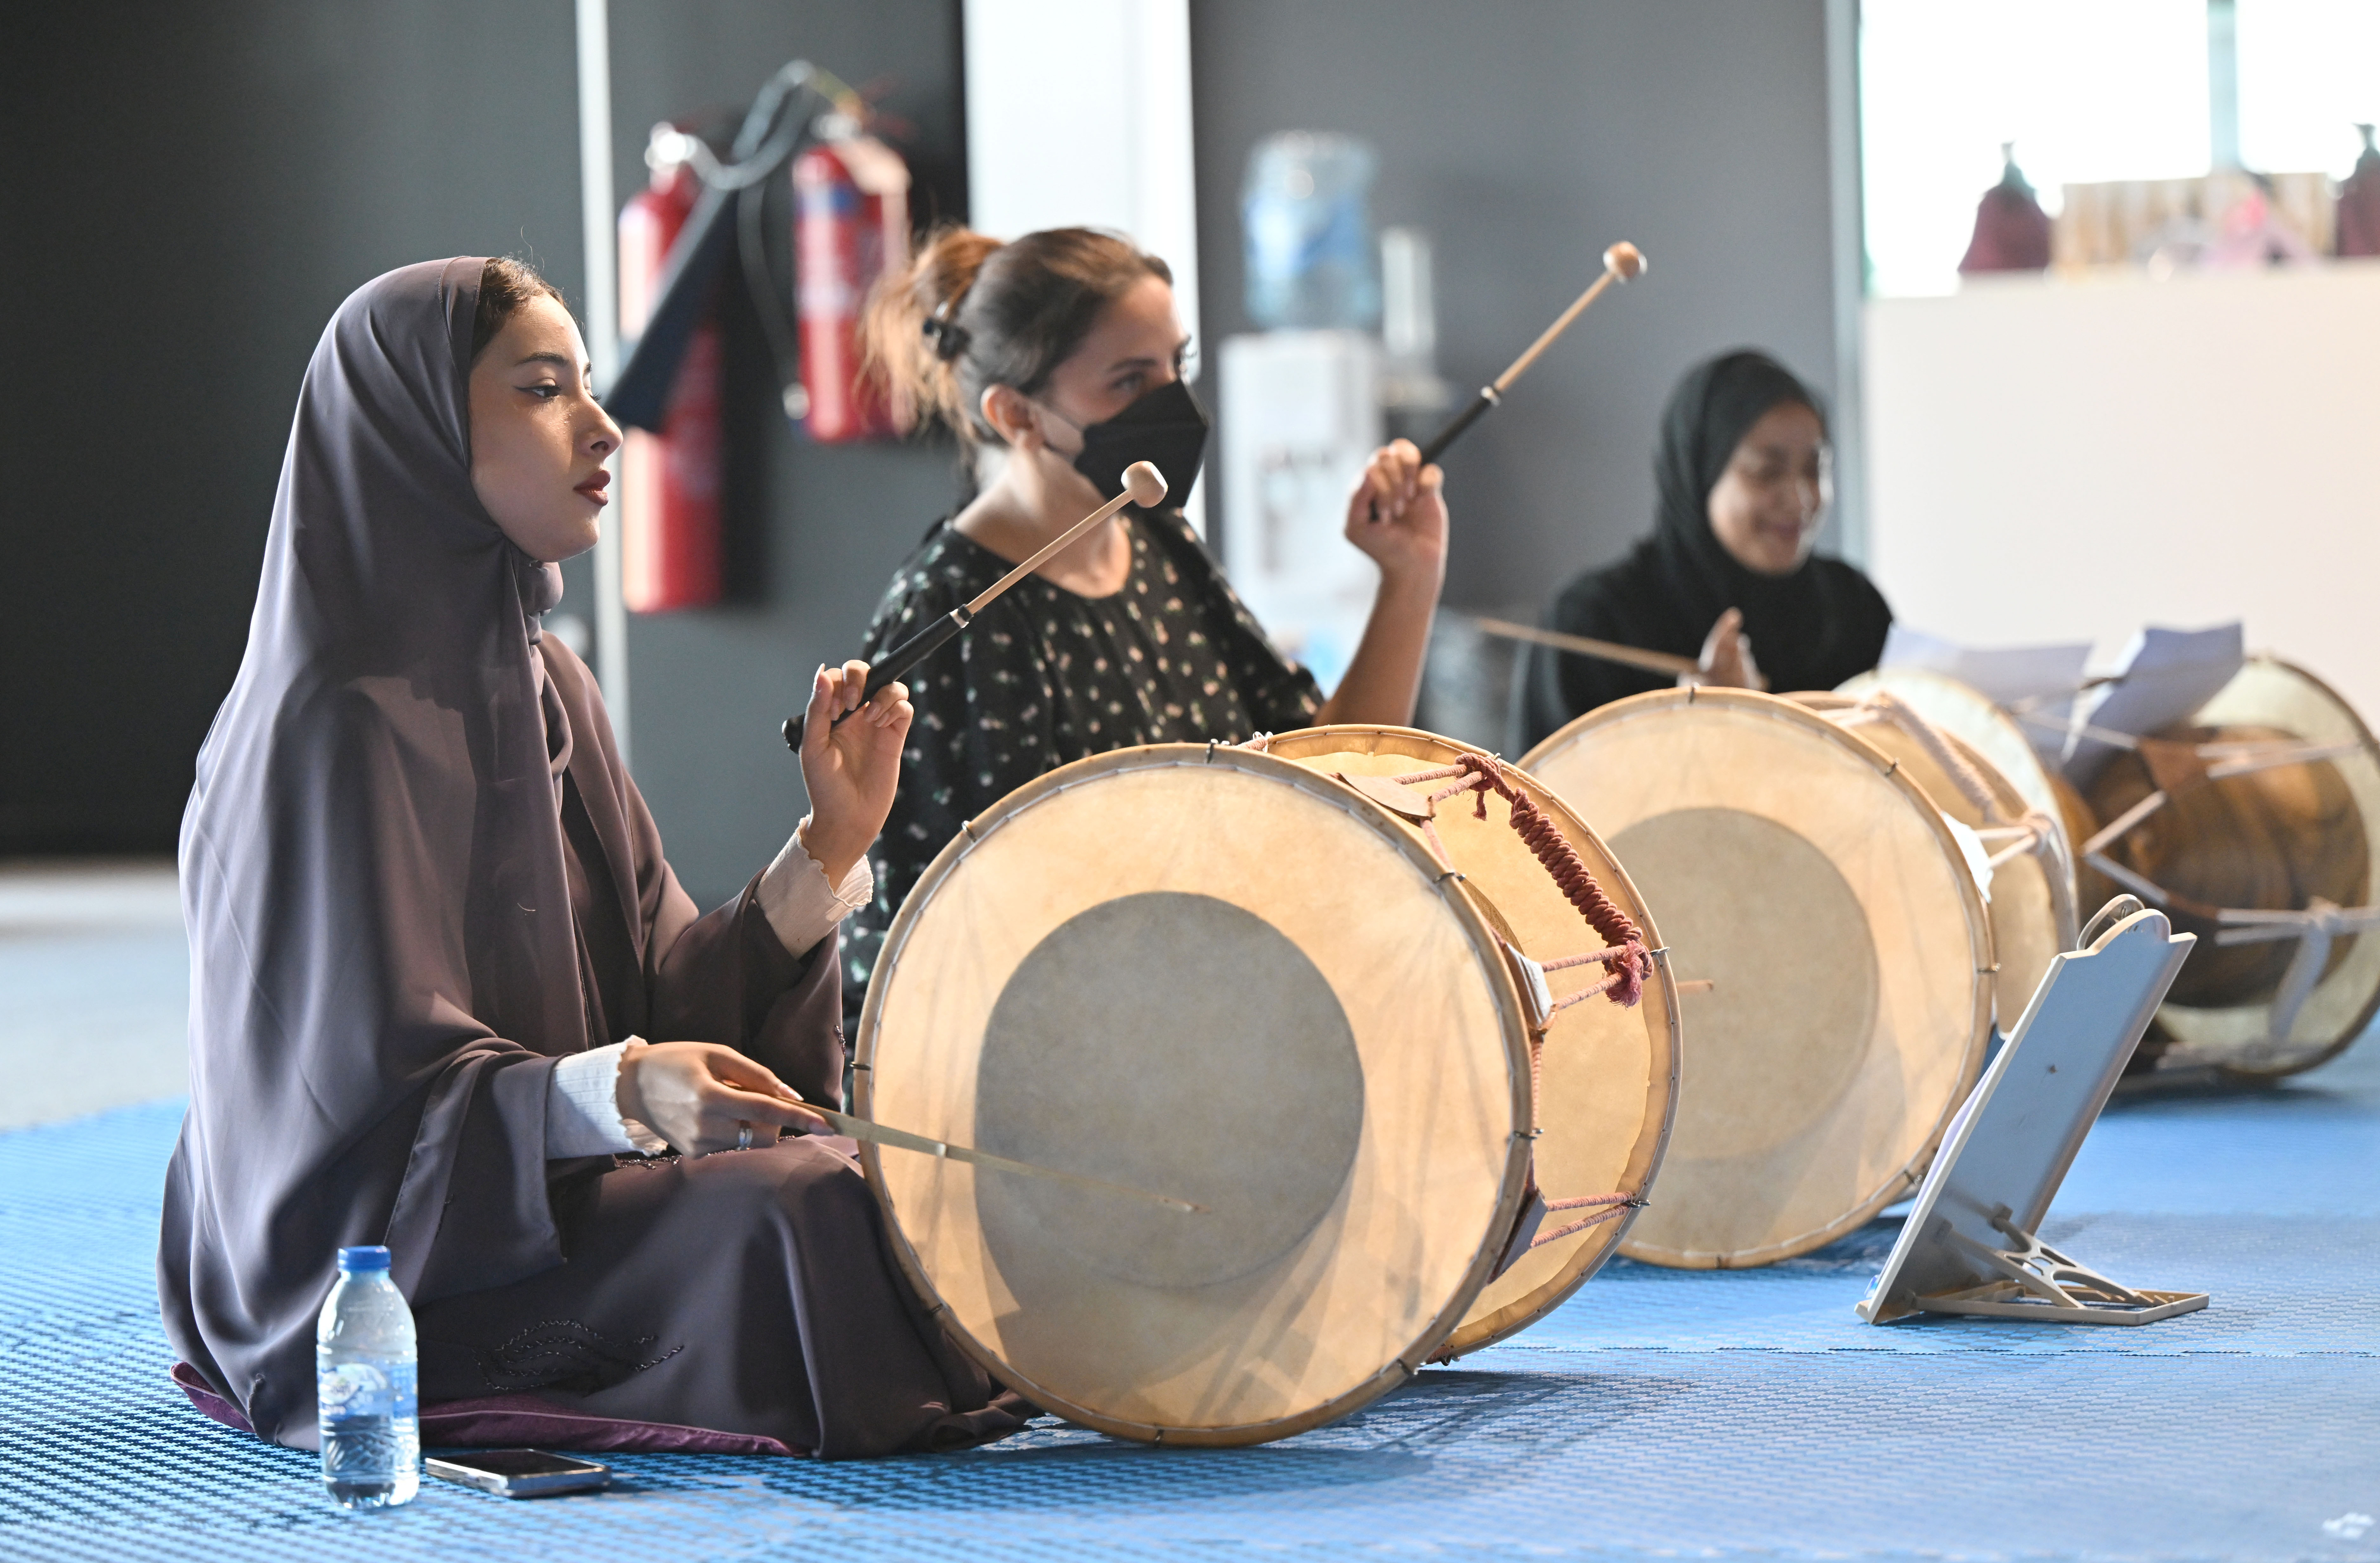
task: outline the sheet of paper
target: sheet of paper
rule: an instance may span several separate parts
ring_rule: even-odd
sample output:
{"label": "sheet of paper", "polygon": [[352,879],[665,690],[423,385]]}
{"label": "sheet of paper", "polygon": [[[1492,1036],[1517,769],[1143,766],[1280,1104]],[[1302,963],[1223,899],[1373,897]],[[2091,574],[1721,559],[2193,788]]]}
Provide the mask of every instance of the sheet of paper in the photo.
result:
{"label": "sheet of paper", "polygon": [[1923,668],[1970,685],[2001,705],[2071,695],[2080,685],[2092,648],[2090,642],[1998,648],[1967,648],[1896,623],[1889,631],[1880,665]]}
{"label": "sheet of paper", "polygon": [[[2236,622],[2202,630],[2181,631],[2152,626],[2136,633],[2120,660],[2119,676],[2093,691],[2082,718],[2091,725],[2135,735],[2148,735],[2185,721],[2237,676],[2244,660],[2242,625]],[[2112,745],[2078,738],[2063,764],[2067,777],[2085,788],[2116,751]]]}
{"label": "sheet of paper", "polygon": [[2015,713],[2044,764],[2056,770],[2063,765],[2069,746],[2068,729],[2093,647],[2087,642],[1994,648],[1970,648],[1897,624],[1890,628],[1880,666],[1922,668],[1964,683]]}

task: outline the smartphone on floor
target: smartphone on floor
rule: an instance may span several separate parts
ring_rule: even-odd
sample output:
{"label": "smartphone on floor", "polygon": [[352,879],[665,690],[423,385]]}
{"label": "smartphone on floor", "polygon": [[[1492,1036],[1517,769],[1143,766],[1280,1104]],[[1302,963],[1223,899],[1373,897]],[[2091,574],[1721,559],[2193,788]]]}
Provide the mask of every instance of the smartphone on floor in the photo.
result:
{"label": "smartphone on floor", "polygon": [[424,1464],[429,1474],[506,1497],[526,1498],[604,1489],[610,1482],[609,1467],[575,1457],[526,1448],[459,1450],[425,1458]]}

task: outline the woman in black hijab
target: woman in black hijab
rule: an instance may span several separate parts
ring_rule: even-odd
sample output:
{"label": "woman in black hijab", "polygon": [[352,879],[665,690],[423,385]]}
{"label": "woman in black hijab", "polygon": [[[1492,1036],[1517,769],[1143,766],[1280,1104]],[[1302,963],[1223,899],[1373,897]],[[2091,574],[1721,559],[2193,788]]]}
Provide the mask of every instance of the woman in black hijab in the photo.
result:
{"label": "woman in black hijab", "polygon": [[[1546,624],[1555,630],[1699,659],[1701,683],[1785,691],[1828,689],[1876,664],[1891,621],[1890,610],[1874,586],[1850,563],[1811,553],[1832,490],[1827,425],[1816,396],[1784,367],[1758,351],[1737,350],[1706,361],[1683,377],[1666,407],[1657,464],[1657,528],[1620,563],[1576,577],[1555,600]],[[1578,715],[1622,697],[1670,686],[1671,680],[1625,665],[1535,647],[1526,657],[1517,692],[1513,753],[1524,752]]]}
{"label": "woman in black hijab", "polygon": [[802,1102],[833,1099],[844,1066],[834,927],[868,891],[863,854],[889,808],[911,709],[896,684],[858,716],[860,664],[815,675],[802,760],[813,813],[735,900],[701,915],[673,875],[584,664],[539,625],[559,597],[557,561],[593,544],[617,430],[587,389],[584,345],[553,290],[518,263],[468,258],[402,268],[361,287],[333,317],[308,368],[278,489],[245,660],[200,754],[179,856],[191,960],[191,1101],[166,1181],[159,1259],[161,1305],[183,1389],[210,1416],[293,1448],[317,1446],[314,1324],[340,1245],[385,1244],[418,1322],[423,1441],[865,1456],[977,1441],[1019,1426],[1016,1404],[958,1352],[892,1270],[874,1202],[848,1154],[778,1130],[825,1127]]}

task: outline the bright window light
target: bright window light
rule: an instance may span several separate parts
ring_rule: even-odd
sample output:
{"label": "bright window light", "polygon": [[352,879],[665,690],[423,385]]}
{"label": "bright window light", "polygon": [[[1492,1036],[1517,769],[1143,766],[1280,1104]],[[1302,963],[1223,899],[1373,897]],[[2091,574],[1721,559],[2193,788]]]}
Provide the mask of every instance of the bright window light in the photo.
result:
{"label": "bright window light", "polygon": [[[2209,143],[2206,0],[1864,0],[1862,10],[1861,74],[1864,204],[1870,293],[1881,297],[1954,292],[1979,198],[2001,176],[2000,144],[2014,142],[2016,158],[2050,213],[2059,211],[2063,184],[2194,176],[2207,172]],[[2350,9],[2380,14],[2380,0],[2262,0],[2271,9]],[[2240,32],[2247,35],[2252,0],[2240,0]]]}
{"label": "bright window light", "polygon": [[2341,177],[2350,171],[2361,150],[2356,123],[2380,123],[2380,0],[2238,0],[2237,17],[2241,157],[2249,167],[2268,172],[2322,171]]}

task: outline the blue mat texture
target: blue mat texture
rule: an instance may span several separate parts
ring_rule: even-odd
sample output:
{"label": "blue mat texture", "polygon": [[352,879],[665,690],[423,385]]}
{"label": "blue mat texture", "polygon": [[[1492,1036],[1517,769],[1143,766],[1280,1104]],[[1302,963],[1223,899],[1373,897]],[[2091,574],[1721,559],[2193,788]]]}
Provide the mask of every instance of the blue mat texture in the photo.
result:
{"label": "blue mat texture", "polygon": [[1762,1271],[1703,1274],[1617,1264],[1536,1330],[1416,1382],[1347,1421],[1265,1448],[1153,1451],[1046,1420],[1005,1443],[958,1455],[848,1464],[690,1457],[617,1457],[615,1490],[601,1496],[516,1504],[431,1482],[407,1509],[350,1517],[323,1499],[310,1457],[261,1446],[201,1420],[170,1387],[151,1280],[159,1182],[180,1114],[170,1101],[0,1136],[0,1556],[65,1559],[414,1557],[979,1559],[990,1557],[1676,1557],[2210,1559],[2380,1559],[2380,1043],[2369,1040],[2336,1064],[2264,1094],[2117,1102],[2088,1141],[2045,1235],[2119,1280],[2215,1293],[2209,1311],[2143,1328],[2063,1329],[1971,1319],[1869,1327],[1851,1313],[1897,1230],[1887,1218],[1818,1254]]}

